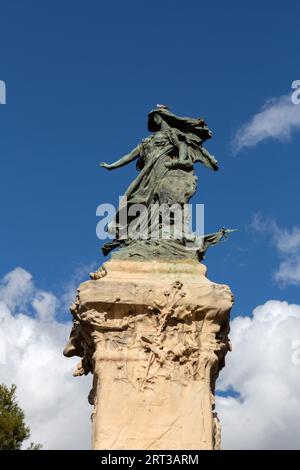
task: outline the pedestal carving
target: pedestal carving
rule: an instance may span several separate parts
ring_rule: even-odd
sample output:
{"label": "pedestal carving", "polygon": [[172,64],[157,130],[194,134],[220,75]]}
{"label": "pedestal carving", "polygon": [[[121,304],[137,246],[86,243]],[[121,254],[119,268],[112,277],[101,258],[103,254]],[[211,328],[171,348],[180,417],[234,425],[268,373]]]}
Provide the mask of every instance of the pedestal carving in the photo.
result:
{"label": "pedestal carving", "polygon": [[88,400],[95,407],[92,416],[92,445],[94,449],[218,449],[220,445],[220,425],[214,409],[215,382],[230,346],[228,336],[230,311],[233,301],[233,296],[228,286],[214,283],[207,279],[205,265],[193,260],[136,261],[112,259],[93,275],[94,279],[80,285],[76,301],[71,307],[74,322],[69,341],[64,352],[67,357],[78,355],[81,359],[74,375],[93,374],[93,387]]}

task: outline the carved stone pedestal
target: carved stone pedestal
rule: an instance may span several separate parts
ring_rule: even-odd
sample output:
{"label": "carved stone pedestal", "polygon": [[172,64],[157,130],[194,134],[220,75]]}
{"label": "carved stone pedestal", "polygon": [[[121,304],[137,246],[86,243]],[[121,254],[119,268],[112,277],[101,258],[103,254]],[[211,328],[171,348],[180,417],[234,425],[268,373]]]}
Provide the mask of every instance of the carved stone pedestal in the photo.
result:
{"label": "carved stone pedestal", "polygon": [[71,306],[74,322],[69,342],[64,352],[66,356],[79,355],[82,359],[75,374],[80,375],[92,372],[94,376],[93,387],[89,399],[94,406],[92,444],[94,449],[217,449],[220,445],[220,425],[214,410],[214,395],[215,381],[230,345],[228,340],[229,316],[233,300],[229,287],[213,283],[205,277],[206,269],[204,265],[192,260],[172,261],[129,261],[113,259],[106,263],[98,275],[99,279],[88,281],[80,285],[76,303]]}

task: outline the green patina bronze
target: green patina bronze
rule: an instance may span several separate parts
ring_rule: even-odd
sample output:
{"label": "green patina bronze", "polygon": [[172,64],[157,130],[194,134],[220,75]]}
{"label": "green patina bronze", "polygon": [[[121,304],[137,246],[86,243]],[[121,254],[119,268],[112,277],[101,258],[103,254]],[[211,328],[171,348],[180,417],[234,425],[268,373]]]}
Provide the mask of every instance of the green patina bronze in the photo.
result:
{"label": "green patina bronze", "polygon": [[[115,239],[104,244],[102,251],[106,256],[112,249],[121,248],[114,256],[122,259],[131,258],[195,258],[202,259],[208,247],[217,243],[226,236],[228,230],[223,228],[218,232],[205,236],[198,240],[199,245],[191,250],[186,236],[169,239],[132,239],[128,234],[125,238],[120,235],[128,232],[129,226],[134,227],[135,222],[141,224],[141,218],[130,214],[130,208],[135,204],[140,204],[147,208],[164,206],[171,207],[175,204],[184,207],[195,193],[197,185],[197,178],[194,173],[194,164],[198,162],[215,171],[219,169],[217,161],[203,146],[203,142],[211,138],[212,134],[202,117],[197,119],[175,116],[167,107],[159,105],[148,114],[148,130],[154,134],[146,138],[129,153],[112,164],[102,163],[100,165],[108,170],[117,169],[135,160],[139,174],[129,186],[120,205],[116,218],[108,227],[108,231],[115,233]],[[122,216],[126,211],[126,224],[122,223]],[[161,225],[157,230],[162,230]]]}

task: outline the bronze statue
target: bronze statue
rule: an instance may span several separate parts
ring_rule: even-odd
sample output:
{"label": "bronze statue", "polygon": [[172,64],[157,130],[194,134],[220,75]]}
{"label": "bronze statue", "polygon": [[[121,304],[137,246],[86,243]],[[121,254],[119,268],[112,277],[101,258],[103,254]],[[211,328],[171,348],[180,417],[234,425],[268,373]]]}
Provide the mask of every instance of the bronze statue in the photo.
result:
{"label": "bronze statue", "polygon": [[[178,256],[191,256],[190,252],[184,249],[186,242],[185,238],[173,240],[146,241],[120,237],[120,233],[126,229],[130,223],[134,222],[134,216],[130,216],[130,207],[134,204],[141,204],[147,208],[156,204],[160,206],[165,205],[171,206],[175,204],[183,207],[195,193],[197,178],[194,174],[194,164],[200,162],[214,171],[218,170],[217,160],[203,146],[203,142],[209,139],[212,135],[203,118],[194,119],[186,117],[179,117],[172,113],[166,106],[160,105],[148,114],[148,130],[154,133],[146,138],[128,154],[111,164],[101,163],[101,166],[109,170],[119,168],[137,159],[136,167],[139,173],[135,180],[131,183],[124,196],[124,203],[121,204],[115,220],[107,229],[116,235],[114,240],[105,244],[102,249],[104,254],[108,254],[113,249],[120,246],[127,249],[123,256],[139,256],[146,251],[148,258],[150,254],[161,256],[171,254]],[[122,210],[126,212],[126,227],[120,223]]]}

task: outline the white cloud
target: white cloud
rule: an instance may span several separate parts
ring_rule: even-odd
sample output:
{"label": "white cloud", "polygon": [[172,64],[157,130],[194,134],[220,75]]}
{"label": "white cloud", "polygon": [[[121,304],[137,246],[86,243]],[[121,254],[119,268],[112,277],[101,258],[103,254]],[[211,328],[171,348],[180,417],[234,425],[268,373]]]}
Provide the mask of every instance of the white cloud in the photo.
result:
{"label": "white cloud", "polygon": [[51,293],[39,290],[33,284],[31,275],[23,269],[17,268],[5,276],[0,284],[0,382],[10,385],[14,382],[17,386],[17,395],[19,403],[25,412],[27,424],[31,427],[30,441],[42,443],[44,449],[83,449],[90,448],[90,416],[92,409],[86,399],[91,386],[91,376],[86,377],[74,378],[72,373],[78,360],[65,358],[62,354],[63,349],[69,335],[71,327],[70,323],[61,323],[56,320],[55,313],[60,301]]}
{"label": "white cloud", "polygon": [[[299,449],[300,415],[300,305],[290,305],[286,302],[274,301],[269,301],[254,310],[252,318],[246,317],[237,317],[231,323],[231,338],[234,351],[228,354],[225,369],[221,373],[218,383],[218,389],[223,390],[232,388],[240,393],[240,397],[217,397],[217,410],[222,424],[222,448],[227,449]],[[299,351],[294,351],[296,345]]]}
{"label": "white cloud", "polygon": [[253,147],[264,140],[271,138],[281,141],[288,141],[294,131],[300,130],[300,105],[293,104],[291,97],[291,95],[285,95],[278,98],[268,100],[260,111],[252,117],[250,121],[242,126],[236,133],[233,140],[233,148],[235,152],[239,152],[242,149],[248,147]]}
{"label": "white cloud", "polygon": [[261,216],[256,214],[250,226],[256,231],[267,234],[276,248],[279,256],[281,259],[277,270],[274,274],[274,279],[282,285],[296,285],[300,284],[300,227],[294,226],[290,230],[280,227],[274,219],[267,219],[263,220]]}
{"label": "white cloud", "polygon": [[5,275],[0,284],[0,300],[1,298],[5,299],[5,302],[8,307],[13,309],[17,306],[23,306],[25,301],[27,302],[30,298],[32,294],[33,289],[32,278],[31,274],[21,268],[17,268],[13,271],[12,271]]}
{"label": "white cloud", "polygon": [[289,258],[285,260],[280,262],[278,270],[274,274],[275,279],[282,285],[296,285],[300,284],[300,253],[294,258]]}

